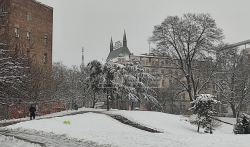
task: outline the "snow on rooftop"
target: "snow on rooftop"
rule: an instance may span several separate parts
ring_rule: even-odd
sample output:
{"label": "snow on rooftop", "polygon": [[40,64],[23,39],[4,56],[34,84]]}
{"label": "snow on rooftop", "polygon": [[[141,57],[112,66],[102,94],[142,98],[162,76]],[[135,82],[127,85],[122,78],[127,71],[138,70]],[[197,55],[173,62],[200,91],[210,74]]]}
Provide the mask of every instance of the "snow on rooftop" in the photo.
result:
{"label": "snow on rooftop", "polygon": [[53,7],[47,5],[42,3],[37,0],[32,0],[35,1],[37,3],[46,7],[53,10]]}

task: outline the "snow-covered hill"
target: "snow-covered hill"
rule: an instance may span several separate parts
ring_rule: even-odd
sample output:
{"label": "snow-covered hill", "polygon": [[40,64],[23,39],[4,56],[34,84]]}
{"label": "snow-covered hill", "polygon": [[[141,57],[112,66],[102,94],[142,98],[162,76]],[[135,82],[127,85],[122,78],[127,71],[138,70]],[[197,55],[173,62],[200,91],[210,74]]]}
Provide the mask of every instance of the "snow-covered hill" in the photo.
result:
{"label": "snow-covered hill", "polygon": [[[235,135],[232,133],[233,125],[224,124],[212,134],[196,133],[197,127],[191,125],[187,122],[183,120],[182,116],[157,112],[141,111],[133,111],[113,110],[106,113],[122,115],[136,122],[144,125],[164,132],[165,133],[152,133],[141,130],[135,128],[121,123],[104,114],[97,114],[93,112],[69,116],[57,117],[46,119],[36,120],[23,122],[6,127],[9,129],[15,129],[20,128],[41,131],[49,133],[59,134],[80,140],[97,142],[101,145],[103,144],[121,147],[171,147],[184,147],[188,146],[197,147],[207,147],[211,146],[230,147],[238,147],[245,146],[249,143],[250,135]],[[71,124],[64,124],[64,120],[70,120]]]}

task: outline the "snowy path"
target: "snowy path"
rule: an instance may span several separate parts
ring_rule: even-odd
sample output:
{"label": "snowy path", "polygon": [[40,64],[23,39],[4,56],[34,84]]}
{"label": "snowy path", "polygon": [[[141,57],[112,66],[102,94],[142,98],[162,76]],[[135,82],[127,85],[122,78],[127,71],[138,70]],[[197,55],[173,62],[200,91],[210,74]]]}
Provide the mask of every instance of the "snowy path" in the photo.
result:
{"label": "snowy path", "polygon": [[[13,129],[9,129],[3,128],[0,127],[0,135],[15,137],[16,139],[35,144],[38,146],[47,147],[97,147],[111,147],[111,145],[98,145],[97,143],[89,141],[80,140],[74,139],[76,138],[71,138],[66,135],[60,135],[38,131],[33,132],[28,130]],[[60,114],[60,113],[52,115],[53,116],[47,115],[49,116],[38,116],[36,120],[53,118],[56,117],[61,117],[71,115],[81,114],[90,112],[99,113],[102,111],[93,111],[85,110],[83,111],[74,111]],[[30,121],[29,118],[22,118],[24,119],[13,120],[15,121],[0,122],[1,126],[3,127],[15,124],[22,122]]]}
{"label": "snowy path", "polygon": [[79,140],[72,138],[71,138],[66,135],[60,135],[38,131],[32,131],[16,129],[1,129],[0,127],[0,134],[3,135],[8,136],[12,136],[16,138],[17,139],[25,141],[31,143],[39,145],[43,147],[86,147],[112,147],[109,145],[98,145],[97,143],[89,141]]}
{"label": "snowy path", "polygon": [[[73,115],[86,113],[91,112],[97,113],[101,113],[105,110],[100,109],[102,110],[94,109],[79,109],[78,111],[72,110],[64,111],[56,113],[49,114],[42,116],[36,116],[36,119],[34,120],[47,119],[55,117],[61,117],[69,115]],[[22,122],[29,121],[30,121],[30,118],[28,117],[24,118],[17,119],[9,120],[0,121],[0,127],[3,127],[11,125]]]}

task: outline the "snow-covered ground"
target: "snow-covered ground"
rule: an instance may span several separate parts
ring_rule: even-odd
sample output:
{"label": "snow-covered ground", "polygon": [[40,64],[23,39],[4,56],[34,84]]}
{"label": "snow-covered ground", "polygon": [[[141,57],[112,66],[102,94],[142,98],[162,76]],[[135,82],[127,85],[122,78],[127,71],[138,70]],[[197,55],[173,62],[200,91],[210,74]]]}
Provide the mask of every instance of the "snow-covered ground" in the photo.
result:
{"label": "snow-covered ground", "polygon": [[16,139],[13,137],[0,135],[0,146],[3,147],[39,147],[41,146],[33,143],[26,142],[21,140]]}
{"label": "snow-covered ground", "polygon": [[[46,119],[35,120],[18,123],[17,124],[6,127],[7,129],[18,130],[24,130],[30,132],[42,132],[42,134],[56,134],[82,141],[88,141],[97,143],[100,145],[110,146],[127,147],[190,147],[208,147],[212,146],[229,147],[240,147],[249,145],[250,135],[235,135],[232,133],[233,127],[232,125],[224,124],[215,130],[213,134],[204,134],[201,129],[201,133],[196,133],[197,127],[191,125],[184,120],[182,116],[157,112],[143,111],[132,111],[114,110],[107,112],[103,110],[98,110],[104,113],[119,114],[133,121],[148,127],[156,129],[164,133],[152,133],[137,129],[133,127],[123,124],[112,118],[104,114],[98,114],[92,112],[74,115],[59,117],[52,117],[56,115],[59,116],[59,114],[51,114],[48,119],[48,116],[42,116]],[[0,136],[1,147],[3,142],[8,147],[12,147],[13,142],[17,142],[10,139],[3,139],[7,137]],[[34,147],[34,144],[27,143],[24,147]],[[22,147],[23,142],[19,141],[16,146]],[[64,124],[64,120],[70,120],[71,124]],[[234,119],[226,118],[226,121],[234,122]],[[67,113],[73,113],[70,111],[61,113],[60,115]],[[77,111],[85,111],[81,109]]]}

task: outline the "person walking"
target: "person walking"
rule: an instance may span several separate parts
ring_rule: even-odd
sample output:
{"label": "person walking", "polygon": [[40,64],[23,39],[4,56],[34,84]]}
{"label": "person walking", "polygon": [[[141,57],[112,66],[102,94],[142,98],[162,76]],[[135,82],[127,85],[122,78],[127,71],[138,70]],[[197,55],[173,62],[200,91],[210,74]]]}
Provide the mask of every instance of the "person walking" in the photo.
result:
{"label": "person walking", "polygon": [[32,120],[32,118],[35,119],[35,114],[36,110],[35,106],[31,105],[30,109],[29,107],[30,115],[30,120]]}
{"label": "person walking", "polygon": [[249,125],[247,120],[245,115],[242,120],[243,128],[244,132],[243,130],[244,134],[248,134],[249,132],[248,133],[249,129],[248,125]]}

